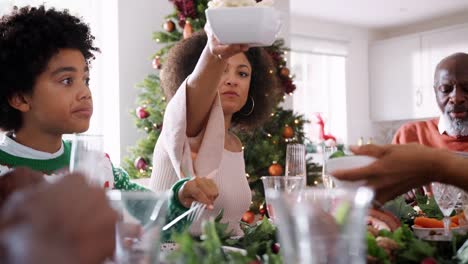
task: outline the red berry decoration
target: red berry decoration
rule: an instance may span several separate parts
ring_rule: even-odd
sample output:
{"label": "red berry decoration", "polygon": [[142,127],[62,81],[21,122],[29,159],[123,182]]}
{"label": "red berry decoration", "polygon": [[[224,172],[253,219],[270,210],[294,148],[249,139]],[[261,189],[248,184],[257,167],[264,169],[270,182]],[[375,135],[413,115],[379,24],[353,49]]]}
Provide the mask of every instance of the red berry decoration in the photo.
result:
{"label": "red berry decoration", "polygon": [[136,114],[139,119],[146,119],[150,115],[148,111],[147,111],[145,107],[138,107],[136,110]]}
{"label": "red berry decoration", "polygon": [[273,253],[278,254],[280,250],[280,244],[278,243],[274,243],[271,248]]}
{"label": "red berry decoration", "polygon": [[163,25],[164,30],[170,33],[174,31],[175,27],[175,23],[171,20],[167,20]]}
{"label": "red berry decoration", "polygon": [[135,168],[138,170],[146,170],[147,166],[147,164],[146,160],[142,157],[137,157],[134,163]]}
{"label": "red berry decoration", "polygon": [[254,213],[250,211],[246,211],[243,215],[242,217],[242,221],[249,224],[253,223],[255,218],[255,214]]}

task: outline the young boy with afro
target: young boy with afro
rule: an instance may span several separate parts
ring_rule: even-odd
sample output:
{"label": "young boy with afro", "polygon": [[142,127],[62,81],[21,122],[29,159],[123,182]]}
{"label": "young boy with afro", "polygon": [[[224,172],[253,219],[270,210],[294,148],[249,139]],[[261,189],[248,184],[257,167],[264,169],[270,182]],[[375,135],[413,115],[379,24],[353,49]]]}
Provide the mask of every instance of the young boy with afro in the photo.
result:
{"label": "young boy with afro", "polygon": [[[16,8],[9,14],[2,17],[0,23],[0,129],[6,132],[4,139],[0,144],[0,176],[15,167],[27,167],[45,174],[46,179],[62,174],[70,163],[71,143],[62,139],[62,134],[81,133],[87,131],[93,111],[92,94],[89,85],[89,67],[94,55],[99,49],[93,45],[94,38],[88,26],[78,18],[65,11],[59,11],[41,6]],[[143,190],[140,186],[129,181],[128,173],[119,168],[115,167],[107,160],[104,187],[128,190]]]}

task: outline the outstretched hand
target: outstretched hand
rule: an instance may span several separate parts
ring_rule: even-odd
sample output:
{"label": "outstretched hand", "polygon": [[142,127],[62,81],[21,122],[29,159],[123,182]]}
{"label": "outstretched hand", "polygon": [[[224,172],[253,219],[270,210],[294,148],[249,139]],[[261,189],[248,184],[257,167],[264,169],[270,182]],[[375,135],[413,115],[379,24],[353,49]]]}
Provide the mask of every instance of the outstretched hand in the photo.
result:
{"label": "outstretched hand", "polygon": [[441,160],[450,158],[450,154],[445,151],[437,150],[418,144],[408,144],[406,145],[385,145],[381,146],[375,145],[367,145],[359,147],[351,147],[351,150],[357,155],[365,155],[377,158],[377,160],[368,166],[349,170],[338,170],[331,173],[335,177],[341,180],[355,181],[360,180],[366,180],[368,185],[376,191],[376,198],[381,202],[385,202],[416,187],[418,187],[433,181],[438,181],[441,174]]}
{"label": "outstretched hand", "polygon": [[234,55],[241,52],[246,52],[249,48],[250,47],[246,44],[233,44],[225,45],[221,44],[214,34],[211,27],[209,23],[207,22],[204,28],[208,38],[208,46],[211,53],[212,54],[220,59],[225,60]]}
{"label": "outstretched hand", "polygon": [[214,209],[213,205],[215,200],[219,194],[218,189],[215,183],[211,178],[218,172],[214,171],[206,177],[195,177],[185,183],[179,191],[179,200],[185,207],[189,208],[194,200],[207,205],[207,209]]}

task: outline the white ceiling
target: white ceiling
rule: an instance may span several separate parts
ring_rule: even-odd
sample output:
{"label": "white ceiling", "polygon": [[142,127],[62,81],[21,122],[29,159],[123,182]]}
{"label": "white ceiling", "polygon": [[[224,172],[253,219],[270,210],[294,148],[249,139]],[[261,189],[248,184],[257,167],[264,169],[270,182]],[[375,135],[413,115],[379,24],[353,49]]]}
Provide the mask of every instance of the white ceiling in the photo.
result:
{"label": "white ceiling", "polygon": [[333,22],[343,23],[377,29],[381,29],[395,27],[445,16],[463,11],[468,10],[468,0],[290,0],[292,15],[300,15]]}

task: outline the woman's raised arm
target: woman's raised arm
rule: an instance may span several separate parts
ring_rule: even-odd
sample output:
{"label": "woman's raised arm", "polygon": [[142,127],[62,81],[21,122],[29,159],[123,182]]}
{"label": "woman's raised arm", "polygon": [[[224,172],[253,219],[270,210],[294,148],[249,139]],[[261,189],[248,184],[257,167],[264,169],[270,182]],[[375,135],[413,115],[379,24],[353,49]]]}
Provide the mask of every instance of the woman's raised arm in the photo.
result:
{"label": "woman's raised arm", "polygon": [[214,35],[208,23],[205,28],[208,39],[208,42],[199,59],[194,70],[190,76],[187,82],[187,136],[192,137],[197,135],[203,128],[207,120],[210,109],[217,93],[218,87],[222,80],[228,58],[238,53],[248,51],[248,46],[244,44],[240,44],[224,45],[220,44]]}

